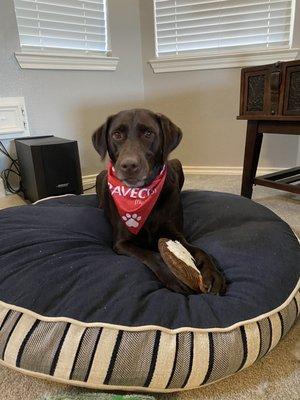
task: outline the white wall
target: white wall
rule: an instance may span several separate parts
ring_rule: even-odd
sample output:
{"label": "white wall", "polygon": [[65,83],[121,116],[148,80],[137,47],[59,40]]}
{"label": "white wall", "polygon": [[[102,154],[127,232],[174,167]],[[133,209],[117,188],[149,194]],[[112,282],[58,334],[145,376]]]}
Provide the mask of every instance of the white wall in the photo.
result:
{"label": "white wall", "polygon": [[[60,137],[78,139],[83,175],[94,173],[101,168],[98,157],[91,144],[91,135],[94,129],[102,124],[107,116],[121,109],[139,106],[143,103],[144,96],[143,89],[139,10],[139,0],[122,1],[118,0],[109,0],[111,39],[113,54],[120,57],[120,61],[117,71],[65,71],[43,70],[21,70],[14,57],[14,52],[19,50],[19,42],[13,0],[0,0],[0,97],[17,96],[25,96],[31,134],[35,135],[54,134]],[[0,171],[5,165],[4,160],[0,158]]]}
{"label": "white wall", "polygon": [[[134,107],[147,107],[166,114],[183,129],[184,139],[175,155],[181,158],[184,165],[212,166],[242,166],[246,123],[237,119],[239,99],[240,69],[231,69],[154,74],[147,62],[154,57],[153,14],[152,0],[108,0],[110,26],[113,55],[121,58],[117,71],[77,71],[21,70],[14,57],[14,52],[19,50],[19,42],[13,0],[0,0],[0,97],[17,96],[25,96],[30,127],[32,135],[56,134],[54,135],[78,140],[83,175],[96,173],[102,166],[90,140],[93,130],[103,122],[107,116],[122,109]],[[298,137],[273,135],[269,135],[264,140],[260,166],[290,167],[296,163],[299,145]],[[300,41],[300,7],[296,22],[298,46]],[[0,171],[7,164],[0,156]]]}
{"label": "white wall", "polygon": [[[176,154],[182,161],[184,165],[199,166],[242,166],[243,160],[246,126],[246,121],[236,121],[239,110],[240,68],[208,70],[154,74],[146,61],[155,58],[155,49],[153,37],[153,9],[151,1],[140,0],[141,28],[144,69],[145,102],[147,107],[167,114],[183,129],[184,139]],[[298,136],[265,135],[260,160],[260,167],[288,167],[296,164],[298,150]],[[297,10],[297,34],[298,46],[300,39],[300,6]]]}

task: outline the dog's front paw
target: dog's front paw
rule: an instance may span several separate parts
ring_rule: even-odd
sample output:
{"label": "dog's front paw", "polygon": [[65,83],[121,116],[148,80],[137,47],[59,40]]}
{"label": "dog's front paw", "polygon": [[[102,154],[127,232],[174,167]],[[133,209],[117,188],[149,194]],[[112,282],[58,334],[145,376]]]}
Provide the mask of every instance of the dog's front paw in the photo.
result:
{"label": "dog's front paw", "polygon": [[216,265],[212,259],[208,256],[207,256],[197,262],[197,266],[201,273],[204,285],[208,293],[219,294],[223,295],[226,291],[226,283],[225,278],[221,272],[218,269]]}

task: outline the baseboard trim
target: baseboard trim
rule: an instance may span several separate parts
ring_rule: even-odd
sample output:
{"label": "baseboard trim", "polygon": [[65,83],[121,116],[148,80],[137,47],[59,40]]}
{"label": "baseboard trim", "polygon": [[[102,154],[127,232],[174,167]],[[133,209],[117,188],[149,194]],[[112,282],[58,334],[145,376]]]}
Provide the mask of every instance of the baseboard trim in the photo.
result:
{"label": "baseboard trim", "polygon": [[92,175],[88,175],[82,176],[82,181],[84,189],[87,187],[89,187],[95,185],[96,181],[96,178],[98,174],[90,174]]}
{"label": "baseboard trim", "polygon": [[[239,167],[205,166],[183,166],[183,170],[186,175],[242,175],[243,167]],[[94,185],[96,178],[97,174],[92,174],[90,175],[83,176],[83,187],[85,188]],[[264,168],[258,168],[257,173],[261,175],[275,172],[284,168],[280,167],[276,168],[272,167],[266,167]]]}
{"label": "baseboard trim", "polygon": [[[200,174],[205,175],[242,175],[243,169],[243,167],[239,167],[217,166],[183,166],[183,170],[185,174],[190,175],[196,175]],[[258,174],[267,174],[275,172],[285,168],[277,167],[279,168],[270,167],[267,167],[263,168],[258,168],[257,173]]]}
{"label": "baseboard trim", "polygon": [[5,189],[4,187],[4,183],[2,178],[0,178],[0,198],[3,197],[7,196],[6,195]]}

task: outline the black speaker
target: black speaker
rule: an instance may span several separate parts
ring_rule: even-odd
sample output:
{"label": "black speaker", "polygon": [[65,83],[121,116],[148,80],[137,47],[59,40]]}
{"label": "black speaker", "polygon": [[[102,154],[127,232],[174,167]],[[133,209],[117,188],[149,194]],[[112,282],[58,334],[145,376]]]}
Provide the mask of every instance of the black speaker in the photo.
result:
{"label": "black speaker", "polygon": [[15,140],[17,156],[20,165],[21,179],[21,187],[25,198],[33,202],[45,197],[54,196],[71,193],[72,194],[83,194],[80,163],[78,149],[77,141],[69,140],[52,136],[46,136],[44,137],[34,137]]}

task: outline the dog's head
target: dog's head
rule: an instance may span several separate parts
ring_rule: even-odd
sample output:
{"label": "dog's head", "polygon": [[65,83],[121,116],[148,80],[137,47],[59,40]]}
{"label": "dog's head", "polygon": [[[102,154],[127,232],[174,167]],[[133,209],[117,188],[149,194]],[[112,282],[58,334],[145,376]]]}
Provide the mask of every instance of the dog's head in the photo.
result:
{"label": "dog's head", "polygon": [[92,139],[94,147],[103,160],[107,152],[114,165],[117,177],[127,185],[133,187],[140,187],[152,180],[165,162],[170,152],[177,147],[182,137],[182,133],[180,129],[165,116],[143,109],[134,109],[119,112],[118,114],[109,117],[105,123],[94,132]]}

